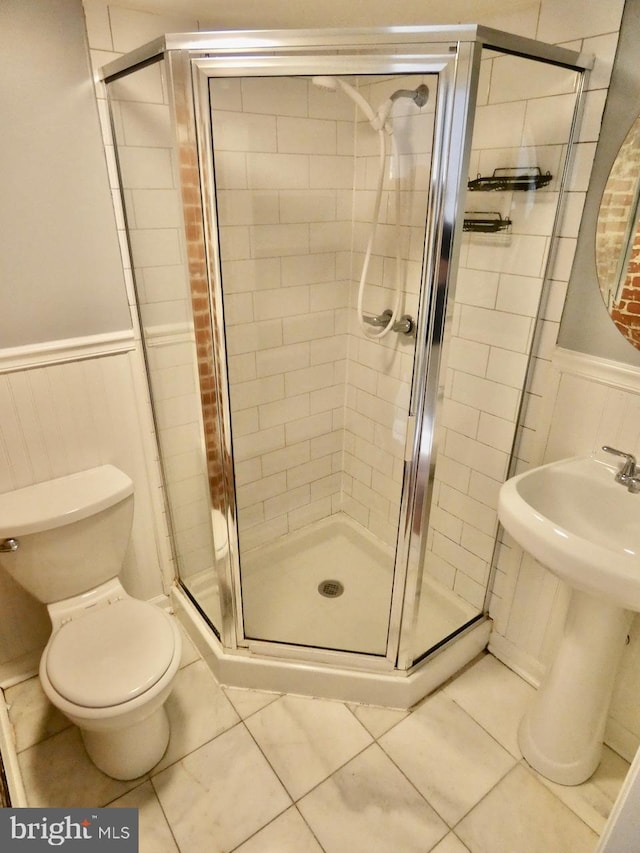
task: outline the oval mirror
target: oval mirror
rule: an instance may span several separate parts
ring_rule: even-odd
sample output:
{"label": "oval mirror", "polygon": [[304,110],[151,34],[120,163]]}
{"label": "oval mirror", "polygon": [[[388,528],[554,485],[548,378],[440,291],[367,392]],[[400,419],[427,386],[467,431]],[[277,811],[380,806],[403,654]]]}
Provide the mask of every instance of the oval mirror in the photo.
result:
{"label": "oval mirror", "polygon": [[638,227],[640,188],[640,116],[633,124],[622,145],[614,162],[603,193],[598,216],[596,232],[596,265],[600,291],[611,318],[619,330],[635,347],[640,349],[640,235]]}

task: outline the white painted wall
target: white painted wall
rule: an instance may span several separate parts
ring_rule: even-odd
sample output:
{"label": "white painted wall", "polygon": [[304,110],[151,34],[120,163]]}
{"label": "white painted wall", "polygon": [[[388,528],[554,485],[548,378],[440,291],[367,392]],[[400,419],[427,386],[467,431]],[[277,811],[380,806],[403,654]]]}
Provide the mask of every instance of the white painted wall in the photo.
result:
{"label": "white painted wall", "polygon": [[[2,111],[0,230],[0,493],[108,462],[117,465],[133,478],[135,489],[134,529],[122,576],[126,589],[146,600],[162,594],[170,579],[159,491],[148,486],[154,479],[153,445],[143,368],[132,328],[112,200],[90,68],[81,0],[4,0],[0,5],[0,94]],[[0,681],[29,669],[37,659],[51,627],[44,607],[24,592],[0,568]]]}
{"label": "white painted wall", "polygon": [[112,206],[107,187],[105,155],[100,143],[98,115],[90,79],[81,0],[4,0],[0,6],[0,95],[2,116],[2,155],[0,159],[0,211],[2,306],[0,313],[0,347],[4,348],[131,328]]}

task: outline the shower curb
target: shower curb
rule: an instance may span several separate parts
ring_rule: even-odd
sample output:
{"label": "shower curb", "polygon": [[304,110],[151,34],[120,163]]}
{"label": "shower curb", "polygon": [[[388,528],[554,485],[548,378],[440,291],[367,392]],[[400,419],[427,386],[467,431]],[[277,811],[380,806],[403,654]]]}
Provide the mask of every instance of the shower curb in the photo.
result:
{"label": "shower curb", "polygon": [[184,592],[174,586],[172,596],[176,615],[218,682],[224,686],[316,697],[406,710],[438,688],[488,647],[492,624],[488,617],[463,631],[411,670],[407,671],[380,670],[377,658],[369,671],[355,670],[352,665],[340,665],[340,653],[335,653],[335,664],[298,659],[292,656],[301,652],[295,647],[283,647],[280,656],[253,653],[249,648],[229,653],[224,651],[196,608]]}

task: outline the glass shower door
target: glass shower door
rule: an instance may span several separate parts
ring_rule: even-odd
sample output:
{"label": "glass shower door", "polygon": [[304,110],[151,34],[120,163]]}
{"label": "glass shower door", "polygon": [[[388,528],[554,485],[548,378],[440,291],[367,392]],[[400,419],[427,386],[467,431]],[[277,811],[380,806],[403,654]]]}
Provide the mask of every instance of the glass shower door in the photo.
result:
{"label": "glass shower door", "polygon": [[[330,78],[290,77],[212,77],[209,82],[216,213],[221,275],[217,294],[223,308],[236,496],[243,631],[245,641],[268,641],[380,655],[386,654],[405,462],[407,422],[415,343],[410,320],[418,313],[431,164],[437,77],[418,74]],[[380,336],[387,322],[382,313],[395,305],[397,291],[400,299],[394,320],[400,329]],[[384,106],[382,133],[374,128],[361,99],[375,112]],[[427,85],[431,93],[426,105],[398,92],[413,91]]]}

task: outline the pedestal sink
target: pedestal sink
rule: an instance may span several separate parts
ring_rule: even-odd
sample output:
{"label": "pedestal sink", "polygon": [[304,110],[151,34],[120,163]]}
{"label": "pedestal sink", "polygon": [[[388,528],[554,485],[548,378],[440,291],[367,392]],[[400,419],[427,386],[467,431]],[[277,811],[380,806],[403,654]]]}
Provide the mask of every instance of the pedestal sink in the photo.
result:
{"label": "pedestal sink", "polygon": [[606,721],[616,672],[634,612],[640,612],[640,494],[633,494],[615,480],[617,468],[591,457],[574,457],[533,469],[508,480],[500,490],[498,513],[501,523],[519,545],[573,589],[564,632],[556,657],[519,727],[519,744],[524,757],[540,774],[563,785],[577,785],[589,778],[599,764]]}

